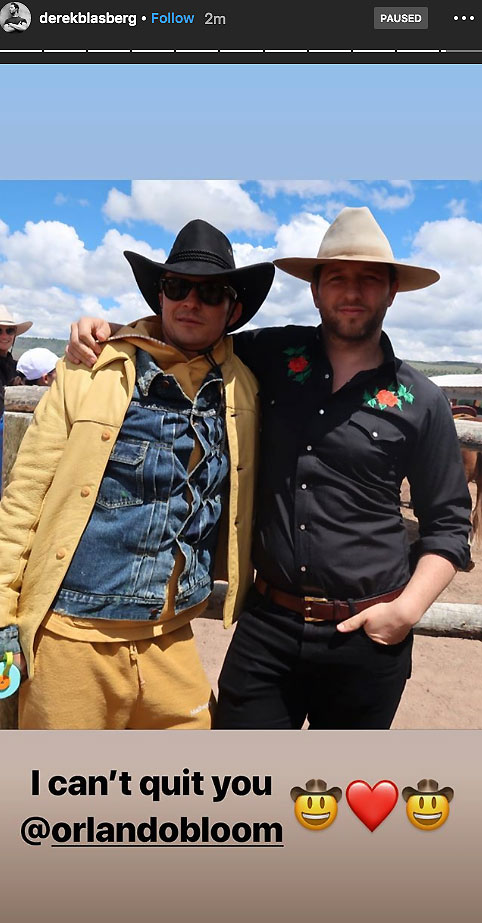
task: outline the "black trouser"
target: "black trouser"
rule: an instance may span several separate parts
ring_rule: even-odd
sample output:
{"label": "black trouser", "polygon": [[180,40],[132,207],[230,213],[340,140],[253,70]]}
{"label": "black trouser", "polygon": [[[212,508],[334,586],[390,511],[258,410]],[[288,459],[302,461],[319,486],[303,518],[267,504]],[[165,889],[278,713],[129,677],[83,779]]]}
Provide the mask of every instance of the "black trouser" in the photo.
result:
{"label": "black trouser", "polygon": [[219,697],[214,724],[217,729],[277,729],[300,728],[307,717],[312,729],[385,729],[390,727],[411,669],[412,632],[399,644],[387,646],[372,641],[362,629],[345,635],[338,632],[334,622],[306,623],[301,615],[276,605],[253,588],[250,592],[230,646],[219,678]]}

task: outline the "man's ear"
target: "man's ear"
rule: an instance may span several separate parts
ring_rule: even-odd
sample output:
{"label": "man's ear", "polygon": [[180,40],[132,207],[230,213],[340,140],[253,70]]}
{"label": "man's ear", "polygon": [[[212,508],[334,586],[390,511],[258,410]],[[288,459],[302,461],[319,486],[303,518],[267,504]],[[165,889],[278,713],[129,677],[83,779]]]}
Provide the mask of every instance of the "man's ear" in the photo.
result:
{"label": "man's ear", "polygon": [[240,319],[242,312],[242,303],[238,301],[233,306],[229,315],[229,320],[227,326],[228,329]]}
{"label": "man's ear", "polygon": [[398,279],[394,279],[390,286],[390,294],[389,298],[388,307],[391,306],[395,296],[399,289],[399,283]]}
{"label": "man's ear", "polygon": [[314,278],[311,283],[311,289],[313,300],[315,305],[319,310],[318,295],[318,280],[315,282]]}
{"label": "man's ear", "polygon": [[159,314],[162,314],[163,302],[163,293],[161,292],[158,293],[159,304],[160,308],[159,309]]}

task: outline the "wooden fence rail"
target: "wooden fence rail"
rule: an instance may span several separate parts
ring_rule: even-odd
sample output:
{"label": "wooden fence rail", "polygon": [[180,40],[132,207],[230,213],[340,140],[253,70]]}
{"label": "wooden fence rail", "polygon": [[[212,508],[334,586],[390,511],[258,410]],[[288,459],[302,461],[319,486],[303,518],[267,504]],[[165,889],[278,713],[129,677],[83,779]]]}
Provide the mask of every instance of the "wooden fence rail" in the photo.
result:
{"label": "wooden fence rail", "polygon": [[482,451],[482,417],[480,417],[481,423],[474,419],[474,422],[461,419],[455,419],[454,421],[457,434],[461,447]]}

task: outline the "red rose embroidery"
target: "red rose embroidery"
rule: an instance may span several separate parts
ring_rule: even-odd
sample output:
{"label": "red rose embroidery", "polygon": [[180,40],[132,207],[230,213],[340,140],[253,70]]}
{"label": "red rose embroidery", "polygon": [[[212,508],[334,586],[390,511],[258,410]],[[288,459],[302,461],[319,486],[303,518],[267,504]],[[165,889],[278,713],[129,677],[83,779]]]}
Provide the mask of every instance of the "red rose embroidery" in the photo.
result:
{"label": "red rose embroidery", "polygon": [[303,372],[308,365],[307,359],[302,356],[293,358],[289,361],[288,366],[289,369],[296,373]]}
{"label": "red rose embroidery", "polygon": [[397,405],[398,401],[397,395],[390,391],[386,390],[380,390],[376,395],[377,400],[380,405],[382,404],[391,407]]}

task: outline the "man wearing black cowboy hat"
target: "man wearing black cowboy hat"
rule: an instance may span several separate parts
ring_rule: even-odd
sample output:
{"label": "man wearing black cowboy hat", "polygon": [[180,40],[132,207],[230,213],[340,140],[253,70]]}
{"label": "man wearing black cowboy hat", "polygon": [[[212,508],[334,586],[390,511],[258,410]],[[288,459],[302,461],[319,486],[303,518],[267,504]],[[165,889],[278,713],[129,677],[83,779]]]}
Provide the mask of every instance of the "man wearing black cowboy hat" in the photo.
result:
{"label": "man wearing black cowboy hat", "polygon": [[257,384],[252,374],[234,354],[226,331],[240,327],[257,312],[270,287],[275,269],[270,262],[236,269],[229,239],[205,221],[195,220],[181,230],[164,265],[131,252],[126,253],[141,291],[156,315],[121,330],[104,348],[94,368],[77,368],[65,359],[57,365],[57,380],[39,406],[18,455],[0,512],[0,649],[13,652],[21,666],[24,655],[30,677],[20,690],[20,726],[24,728],[209,728],[211,692],[193,641],[190,620],[206,607],[215,574],[230,581],[224,614],[227,626],[237,615],[252,578],[250,555],[257,431]]}
{"label": "man wearing black cowboy hat", "polygon": [[[411,669],[412,627],[469,558],[470,501],[450,410],[442,393],[427,378],[396,357],[381,324],[397,292],[421,289],[438,281],[437,271],[396,262],[387,238],[367,208],[344,208],[328,230],[316,257],[276,260],[277,267],[309,283],[322,323],[319,327],[292,326],[245,332],[234,338],[236,352],[259,379],[263,420],[253,557],[257,574],[220,674],[216,726],[222,728],[299,728],[306,719],[313,728],[389,728]],[[409,479],[421,536],[410,551],[400,511],[400,487],[404,476]],[[81,341],[89,348],[94,341],[89,331],[102,329],[97,321],[82,324]]]}

